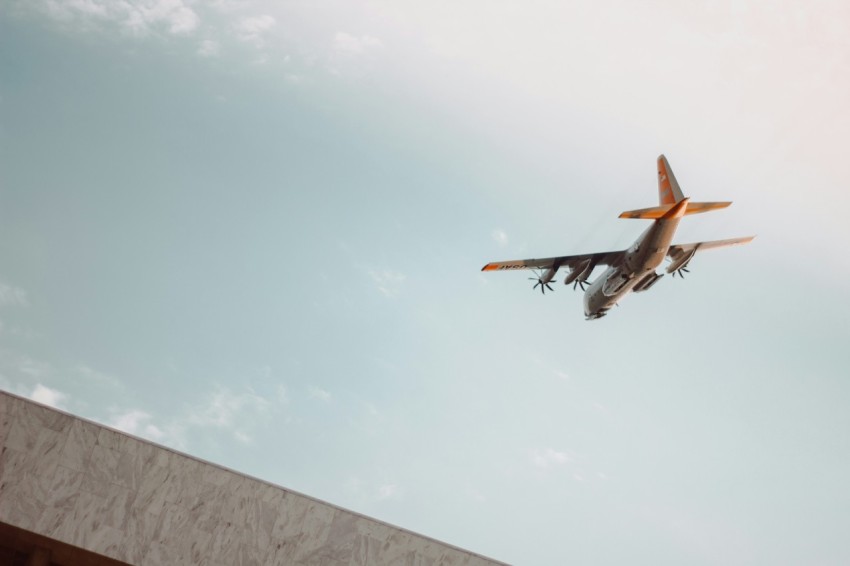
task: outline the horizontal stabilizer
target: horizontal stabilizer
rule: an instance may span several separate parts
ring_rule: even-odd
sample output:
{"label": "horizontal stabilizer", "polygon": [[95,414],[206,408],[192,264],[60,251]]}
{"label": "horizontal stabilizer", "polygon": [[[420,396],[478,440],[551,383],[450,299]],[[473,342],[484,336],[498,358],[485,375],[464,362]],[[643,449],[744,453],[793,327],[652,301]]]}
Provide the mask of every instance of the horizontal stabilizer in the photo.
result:
{"label": "horizontal stabilizer", "polygon": [[[618,218],[643,219],[657,219],[661,218],[674,207],[676,203],[641,209],[626,211],[620,214]],[[688,202],[684,215],[689,215],[701,213],[728,207],[732,203],[731,202]]]}

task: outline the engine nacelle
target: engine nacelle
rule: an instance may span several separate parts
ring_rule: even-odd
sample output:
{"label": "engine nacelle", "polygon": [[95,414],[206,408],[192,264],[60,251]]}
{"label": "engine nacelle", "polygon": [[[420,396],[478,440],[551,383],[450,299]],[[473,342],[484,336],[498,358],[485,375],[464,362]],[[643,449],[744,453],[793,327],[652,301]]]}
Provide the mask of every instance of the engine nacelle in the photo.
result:
{"label": "engine nacelle", "polygon": [[593,271],[594,266],[591,259],[587,259],[580,263],[573,269],[570,272],[564,280],[564,284],[567,285],[576,281],[587,281],[587,279]]}
{"label": "engine nacelle", "polygon": [[555,275],[558,268],[552,267],[545,272],[539,279],[540,284],[545,284],[551,282]]}
{"label": "engine nacelle", "polygon": [[687,265],[696,253],[696,249],[694,249],[689,252],[684,254],[679,258],[673,261],[666,269],[666,273],[672,273],[680,269],[687,267]]}

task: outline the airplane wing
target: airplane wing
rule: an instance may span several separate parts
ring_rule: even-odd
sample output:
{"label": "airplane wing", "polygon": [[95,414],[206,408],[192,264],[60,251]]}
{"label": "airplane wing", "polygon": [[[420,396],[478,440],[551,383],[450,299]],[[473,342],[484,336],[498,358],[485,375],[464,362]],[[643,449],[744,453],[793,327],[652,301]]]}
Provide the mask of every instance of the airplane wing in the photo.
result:
{"label": "airplane wing", "polygon": [[701,251],[718,248],[745,244],[753,240],[755,236],[744,237],[704,242],[698,242],[687,244],[679,244],[671,245],[668,250],[667,256],[671,259],[671,263],[666,270],[667,273],[672,273],[677,271],[686,267],[688,263],[697,251]]}
{"label": "airplane wing", "polygon": [[567,267],[573,271],[580,266],[585,270],[589,267],[594,267],[601,264],[606,265],[614,265],[622,259],[625,251],[616,251],[587,254],[554,257],[538,259],[529,259],[487,263],[481,271],[531,269],[547,269],[554,268],[556,272],[560,267]]}

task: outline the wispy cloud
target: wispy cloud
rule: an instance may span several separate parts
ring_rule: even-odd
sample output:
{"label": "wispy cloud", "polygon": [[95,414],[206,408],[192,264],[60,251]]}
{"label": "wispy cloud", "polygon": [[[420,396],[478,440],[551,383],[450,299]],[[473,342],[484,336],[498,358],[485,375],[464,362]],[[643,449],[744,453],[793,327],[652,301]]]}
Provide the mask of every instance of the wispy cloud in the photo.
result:
{"label": "wispy cloud", "polygon": [[259,48],[263,46],[267,32],[276,26],[277,22],[273,16],[267,14],[259,16],[249,17],[240,20],[235,26],[236,37],[243,42],[250,43]]}
{"label": "wispy cloud", "polygon": [[504,231],[500,229],[494,229],[491,233],[492,239],[498,244],[503,247],[509,243],[508,235]]}
{"label": "wispy cloud", "polygon": [[383,42],[379,39],[373,36],[368,35],[356,36],[343,32],[338,32],[334,37],[332,46],[335,53],[351,56],[360,55],[368,51],[383,47]]}
{"label": "wispy cloud", "polygon": [[537,468],[545,470],[564,465],[573,461],[573,458],[568,453],[559,451],[552,448],[545,448],[541,449],[533,449],[530,454],[531,463]]}
{"label": "wispy cloud", "polygon": [[141,3],[138,10],[146,27],[162,23],[167,27],[169,32],[173,34],[189,34],[197,28],[200,20],[196,13],[181,0],[154,0]]}
{"label": "wispy cloud", "polygon": [[[217,437],[223,432],[238,442],[248,444],[253,442],[252,431],[256,429],[270,413],[273,403],[252,392],[235,393],[225,387],[217,386],[198,403],[190,406],[177,415],[158,417],[141,408],[111,409],[104,423],[125,432],[182,449],[186,446],[189,436],[214,430]],[[278,391],[277,401],[283,405],[286,401],[283,391]]]}
{"label": "wispy cloud", "polygon": [[188,418],[189,423],[200,426],[224,428],[232,427],[236,424],[243,422],[242,418],[247,414],[263,414],[269,409],[269,402],[252,392],[234,393],[224,387],[217,387],[206,399],[203,403],[191,409]]}
{"label": "wispy cloud", "polygon": [[29,304],[27,293],[24,289],[3,283],[0,283],[0,307],[7,306],[28,306]]}
{"label": "wispy cloud", "polygon": [[556,377],[562,381],[570,381],[571,377],[570,373],[559,367],[553,366],[545,361],[535,356],[531,358],[532,363],[542,368]]}
{"label": "wispy cloud", "polygon": [[594,410],[598,413],[604,416],[609,416],[611,413],[610,409],[605,405],[601,403],[597,402],[593,402],[591,405]]}
{"label": "wispy cloud", "polygon": [[316,386],[311,386],[309,389],[309,394],[311,398],[319,399],[324,402],[328,402],[331,400],[332,396],[330,392],[326,390]]}
{"label": "wispy cloud", "polygon": [[328,71],[334,76],[360,76],[370,68],[374,59],[374,55],[383,49],[384,43],[378,38],[369,34],[357,36],[344,32],[337,32],[334,36],[330,45]]}
{"label": "wispy cloud", "polygon": [[95,18],[107,18],[109,13],[106,4],[97,0],[69,0],[62,2],[55,0],[49,0],[44,3],[48,13],[57,18],[67,18],[73,15],[83,16]]}
{"label": "wispy cloud", "polygon": [[385,500],[395,498],[401,494],[399,486],[396,484],[385,484],[378,487],[378,500]]}
{"label": "wispy cloud", "polygon": [[281,384],[276,387],[276,396],[279,404],[284,405],[289,404],[289,397],[288,392],[285,386]]}
{"label": "wispy cloud", "polygon": [[401,286],[407,278],[404,274],[390,269],[384,269],[380,271],[370,270],[369,275],[377,286],[378,290],[387,297],[394,297],[399,295]]}
{"label": "wispy cloud", "polygon": [[95,29],[105,30],[107,26],[113,26],[137,36],[144,36],[156,30],[162,30],[175,35],[187,35],[192,33],[200,26],[200,18],[186,0],[43,0],[39,3],[42,10],[55,20],[71,24],[84,31]]}
{"label": "wispy cloud", "polygon": [[157,441],[163,439],[166,435],[160,428],[152,423],[152,416],[144,411],[135,409],[119,413],[114,413],[107,423],[108,425],[125,432]]}
{"label": "wispy cloud", "polygon": [[197,52],[199,56],[206,57],[215,57],[219,55],[220,47],[219,42],[212,40],[208,39],[202,41],[199,46]]}
{"label": "wispy cloud", "polygon": [[38,383],[28,397],[34,401],[56,408],[63,408],[68,398],[66,394]]}

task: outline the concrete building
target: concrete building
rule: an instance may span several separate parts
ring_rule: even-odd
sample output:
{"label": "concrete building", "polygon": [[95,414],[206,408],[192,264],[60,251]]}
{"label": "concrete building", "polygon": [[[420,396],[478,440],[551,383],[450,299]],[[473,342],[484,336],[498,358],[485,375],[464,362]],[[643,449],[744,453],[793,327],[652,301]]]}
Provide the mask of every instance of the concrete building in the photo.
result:
{"label": "concrete building", "polygon": [[0,564],[25,566],[178,565],[222,566],[249,565],[323,565],[487,566],[501,563],[200,460],[10,394],[0,391]]}

